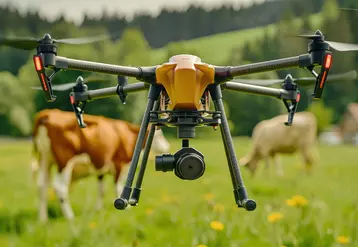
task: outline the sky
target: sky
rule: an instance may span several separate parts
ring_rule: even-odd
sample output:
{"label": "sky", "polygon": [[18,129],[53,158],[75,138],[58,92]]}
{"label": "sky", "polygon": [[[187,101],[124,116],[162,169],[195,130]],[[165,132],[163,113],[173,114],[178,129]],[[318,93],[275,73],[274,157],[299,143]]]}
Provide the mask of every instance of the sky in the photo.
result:
{"label": "sky", "polygon": [[223,3],[233,3],[239,5],[250,5],[255,2],[259,3],[266,0],[188,0],[180,0],[176,1],[164,0],[0,0],[0,5],[4,5],[10,3],[18,8],[21,12],[30,9],[38,10],[42,16],[50,20],[56,19],[59,14],[64,13],[66,19],[71,20],[78,24],[83,20],[83,16],[85,12],[91,15],[99,16],[104,8],[109,13],[117,12],[122,14],[126,13],[126,16],[130,19],[135,12],[149,12],[154,15],[158,13],[162,6],[185,8],[189,3],[200,3],[204,6],[217,6]]}

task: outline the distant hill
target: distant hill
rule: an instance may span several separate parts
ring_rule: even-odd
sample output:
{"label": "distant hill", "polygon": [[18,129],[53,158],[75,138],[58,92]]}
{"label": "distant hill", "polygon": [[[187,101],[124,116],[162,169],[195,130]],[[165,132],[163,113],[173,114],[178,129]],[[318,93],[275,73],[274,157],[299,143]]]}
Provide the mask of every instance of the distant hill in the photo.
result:
{"label": "distant hill", "polygon": [[[192,50],[199,54],[203,62],[219,65],[224,65],[232,48],[241,46],[245,43],[262,37],[267,30],[270,35],[275,35],[277,26],[276,23],[264,26],[229,32],[211,35],[185,41],[173,42],[162,48],[154,49],[152,53],[154,61],[158,62],[166,62],[167,50],[169,45],[175,44],[182,45],[183,51]],[[319,14],[314,14],[309,17],[313,27],[318,29],[322,20],[320,12]],[[296,18],[294,22],[298,25],[302,24],[302,18]]]}

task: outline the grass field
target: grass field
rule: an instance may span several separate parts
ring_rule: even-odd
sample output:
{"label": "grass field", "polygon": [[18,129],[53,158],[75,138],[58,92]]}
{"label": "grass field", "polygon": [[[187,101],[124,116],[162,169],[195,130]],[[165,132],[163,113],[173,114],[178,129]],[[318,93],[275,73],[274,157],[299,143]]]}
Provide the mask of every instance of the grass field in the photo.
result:
{"label": "grass field", "polygon": [[[114,189],[110,175],[106,179],[106,188],[105,209],[100,212],[94,211],[97,190],[95,178],[86,178],[74,185],[71,192],[71,201],[78,218],[69,224],[61,215],[57,201],[52,198],[50,210],[51,218],[47,225],[37,224],[37,192],[29,172],[29,160],[31,148],[29,142],[8,142],[0,144],[0,246],[57,246],[85,247],[132,246],[169,246],[207,246],[212,247],[259,246],[316,246],[358,246],[357,232],[358,186],[357,180],[358,168],[358,153],[356,147],[342,146],[338,147],[320,146],[321,159],[311,176],[306,176],[302,168],[299,156],[282,156],[286,176],[280,178],[276,177],[272,168],[270,175],[262,168],[254,179],[243,169],[243,174],[250,197],[257,201],[258,207],[254,212],[247,212],[234,206],[232,189],[223,149],[220,139],[198,139],[192,141],[192,145],[205,154],[207,169],[203,177],[195,181],[182,181],[170,173],[155,172],[153,163],[150,163],[144,180],[144,187],[139,207],[124,211],[118,211],[113,207]],[[246,153],[250,146],[249,140],[244,138],[235,138],[235,145],[239,158]],[[172,153],[180,147],[178,140],[173,140]],[[303,196],[307,201],[300,197],[290,198],[299,195]]]}

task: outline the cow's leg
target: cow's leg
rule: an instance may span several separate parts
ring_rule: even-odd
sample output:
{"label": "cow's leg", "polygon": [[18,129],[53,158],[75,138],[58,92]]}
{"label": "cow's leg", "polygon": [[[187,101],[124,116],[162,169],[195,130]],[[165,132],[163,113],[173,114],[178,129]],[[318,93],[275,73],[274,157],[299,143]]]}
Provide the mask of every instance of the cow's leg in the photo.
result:
{"label": "cow's leg", "polygon": [[97,210],[101,210],[103,207],[104,188],[104,175],[102,174],[97,177],[98,185],[98,197],[96,207]]}
{"label": "cow's leg", "polygon": [[39,220],[42,222],[47,222],[48,220],[48,212],[47,214],[48,206],[48,188],[49,184],[50,176],[49,168],[47,160],[45,157],[42,157],[40,163],[38,178],[37,182],[39,193]]}
{"label": "cow's leg", "polygon": [[[37,184],[39,196],[39,201],[38,216],[40,222],[44,222],[48,221],[48,212],[47,214],[48,206],[48,189],[50,178],[50,165],[48,165],[52,162],[51,149],[51,145],[47,130],[45,126],[39,126],[37,136],[34,137],[34,145],[38,152],[38,165]],[[36,161],[33,164],[36,172]]]}
{"label": "cow's leg", "polygon": [[129,171],[129,164],[121,164],[119,166],[121,167],[116,169],[115,181],[116,187],[116,192],[118,198],[121,194],[123,190],[125,182],[126,179]]}
{"label": "cow's leg", "polygon": [[270,157],[269,156],[265,156],[267,157],[263,157],[265,158],[263,159],[265,164],[265,168],[268,173],[270,170],[270,160],[269,162]]}
{"label": "cow's leg", "polygon": [[306,173],[309,174],[311,174],[312,170],[312,166],[314,162],[314,156],[312,150],[310,150],[306,148],[302,150],[302,157],[304,161]]}
{"label": "cow's leg", "polygon": [[280,157],[277,155],[273,155],[272,157],[276,172],[276,175],[281,177],[281,176],[285,175],[284,174],[282,166],[282,163]]}
{"label": "cow's leg", "polygon": [[77,162],[78,163],[90,163],[88,156],[84,155],[78,155],[80,156],[75,156],[68,161],[64,169],[60,172],[56,174],[55,182],[54,186],[57,194],[59,198],[61,206],[61,209],[66,219],[70,219],[69,220],[74,218],[74,214],[71,206],[69,200],[69,187],[71,182],[72,172]]}

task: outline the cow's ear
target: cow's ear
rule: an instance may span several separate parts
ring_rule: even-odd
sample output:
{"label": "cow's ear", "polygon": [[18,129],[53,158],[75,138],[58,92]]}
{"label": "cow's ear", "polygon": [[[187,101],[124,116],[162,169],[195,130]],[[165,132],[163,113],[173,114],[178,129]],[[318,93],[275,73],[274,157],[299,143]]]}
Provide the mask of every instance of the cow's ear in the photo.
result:
{"label": "cow's ear", "polygon": [[247,158],[245,157],[244,157],[239,160],[239,164],[242,166],[246,166],[248,162]]}

